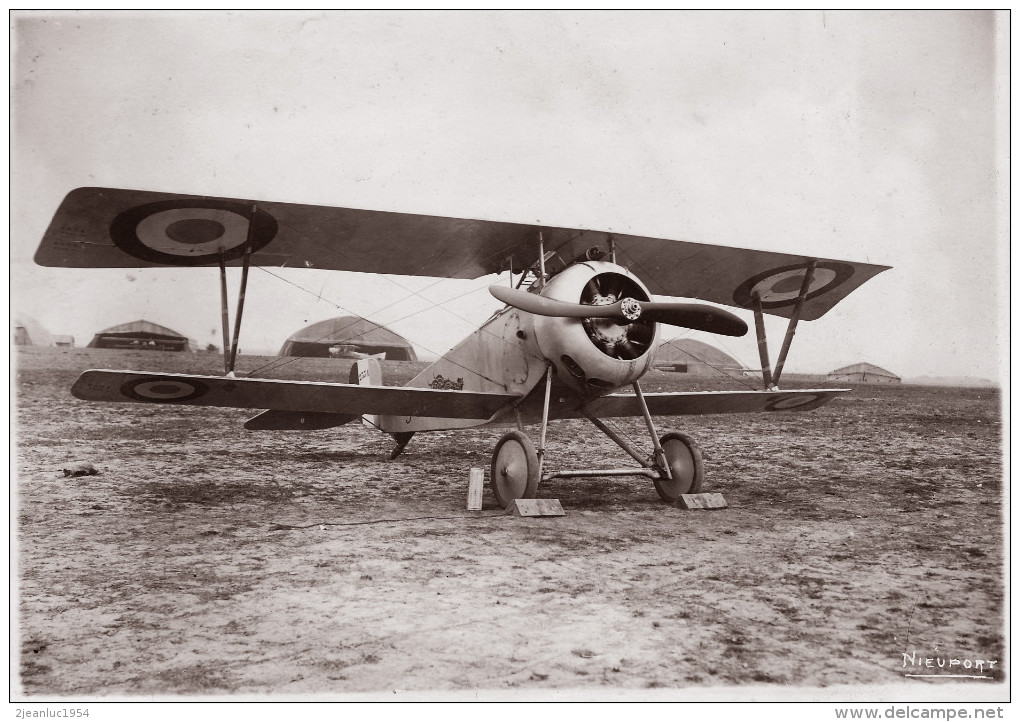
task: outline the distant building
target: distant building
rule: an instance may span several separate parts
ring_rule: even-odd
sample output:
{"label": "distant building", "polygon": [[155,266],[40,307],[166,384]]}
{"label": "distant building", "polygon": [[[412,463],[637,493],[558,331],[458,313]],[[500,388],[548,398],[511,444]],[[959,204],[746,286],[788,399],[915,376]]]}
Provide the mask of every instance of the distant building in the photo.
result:
{"label": "distant building", "polygon": [[191,352],[196,349],[193,341],[173,330],[145,320],[140,320],[111,327],[96,334],[87,346],[91,348]]}
{"label": "distant building", "polygon": [[701,377],[740,377],[750,372],[745,366],[714,346],[692,339],[676,339],[662,344],[657,350],[653,364],[656,369]]}
{"label": "distant building", "polygon": [[33,318],[25,314],[16,314],[12,320],[12,335],[13,343],[18,346],[41,346],[46,347],[54,345],[53,337],[40,323]]}
{"label": "distant building", "polygon": [[279,352],[279,356],[352,358],[384,354],[385,360],[418,361],[417,356],[411,344],[404,338],[383,326],[356,316],[342,316],[313,324],[296,332],[287,339]]}
{"label": "distant building", "polygon": [[826,381],[837,382],[866,383],[879,384],[891,383],[896,384],[901,383],[902,379],[898,376],[887,370],[869,363],[862,362],[831,371],[826,377]]}
{"label": "distant building", "polygon": [[54,344],[58,347],[70,348],[74,348],[74,340],[73,336],[67,335],[56,335],[52,338],[54,339]]}

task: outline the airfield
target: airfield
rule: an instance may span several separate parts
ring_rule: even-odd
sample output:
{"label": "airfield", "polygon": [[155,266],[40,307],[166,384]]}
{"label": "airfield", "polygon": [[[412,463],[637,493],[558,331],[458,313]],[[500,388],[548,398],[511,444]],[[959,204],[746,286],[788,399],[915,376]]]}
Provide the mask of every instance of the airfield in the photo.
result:
{"label": "airfield", "polygon": [[[555,480],[539,485],[539,497],[560,499],[565,518],[523,518],[501,513],[487,487],[482,512],[466,511],[469,468],[488,468],[501,429],[419,434],[398,459],[388,460],[392,440],[357,424],[319,432],[247,432],[241,426],[253,411],[135,404],[89,404],[68,392],[79,371],[92,367],[222,374],[221,356],[80,349],[21,348],[16,351],[16,602],[21,692],[29,697],[322,696],[419,692],[538,695],[558,689],[574,700],[595,694],[730,689],[737,700],[789,689],[808,699],[843,685],[895,685],[907,699],[937,698],[960,680],[904,676],[955,672],[988,677],[966,680],[984,698],[1007,695],[1003,623],[1003,507],[1000,394],[996,389],[866,385],[814,412],[655,419],[660,431],[685,430],[700,442],[706,462],[706,491],[723,493],[729,509],[686,512],[663,504],[645,478]],[[550,467],[623,466],[630,460],[586,420],[551,425],[547,460]],[[304,358],[266,372],[268,377],[347,381],[350,361]],[[653,371],[641,381],[646,392],[723,387],[708,381],[695,386],[678,374]],[[384,362],[384,383],[402,383],[424,364]],[[616,419],[615,426],[646,446],[642,419]],[[73,462],[93,463],[97,476],[65,477],[61,470]],[[273,361],[265,357],[239,356],[239,375]],[[924,667],[924,659],[959,660],[957,668]]]}

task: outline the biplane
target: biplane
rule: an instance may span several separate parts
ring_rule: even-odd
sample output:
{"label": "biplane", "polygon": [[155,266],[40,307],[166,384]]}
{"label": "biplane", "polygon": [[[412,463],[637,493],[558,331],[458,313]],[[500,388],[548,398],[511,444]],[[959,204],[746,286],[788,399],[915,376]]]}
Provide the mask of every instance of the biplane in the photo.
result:
{"label": "biplane", "polygon": [[[79,188],[61,203],[34,258],[39,265],[64,267],[129,268],[172,266],[219,267],[224,345],[224,376],[119,370],[87,370],[73,383],[72,394],[87,401],[230,407],[261,410],[244,428],[265,431],[328,429],[360,420],[394,438],[393,459],[418,432],[498,425],[510,428],[494,445],[489,484],[500,507],[535,495],[539,483],[555,478],[642,475],[651,479],[661,500],[671,503],[702,490],[704,466],[698,444],[685,433],[657,431],[655,417],[729,413],[811,411],[848,389],[779,389],[779,382],[798,322],[816,320],[886,266],[589,230],[365,210],[104,188]],[[234,373],[249,267],[276,266],[452,278],[510,277],[488,289],[504,306],[457,345],[403,386],[383,386],[378,360],[357,359],[347,384],[240,377]],[[729,336],[746,335],[748,323],[721,305],[752,313],[762,367],[762,390],[644,393],[639,380],[652,367],[662,324]],[[551,420],[586,418],[630,455],[638,466],[603,469],[551,469],[546,462],[546,437]],[[639,450],[603,420],[612,417],[643,417],[650,439],[650,451]],[[763,314],[788,318],[788,326],[774,369],[770,364]],[[230,332],[226,267],[242,267],[232,336]],[[537,445],[524,430],[538,423]]]}

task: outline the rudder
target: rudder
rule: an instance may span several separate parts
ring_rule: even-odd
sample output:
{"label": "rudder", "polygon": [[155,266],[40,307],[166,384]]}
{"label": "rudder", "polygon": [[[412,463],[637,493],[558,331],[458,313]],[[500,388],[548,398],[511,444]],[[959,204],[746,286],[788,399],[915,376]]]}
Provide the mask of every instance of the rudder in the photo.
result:
{"label": "rudder", "polygon": [[[349,383],[364,386],[382,386],[382,370],[379,361],[373,358],[355,360],[350,370]],[[364,426],[376,429],[380,429],[378,415],[365,414],[361,418]]]}

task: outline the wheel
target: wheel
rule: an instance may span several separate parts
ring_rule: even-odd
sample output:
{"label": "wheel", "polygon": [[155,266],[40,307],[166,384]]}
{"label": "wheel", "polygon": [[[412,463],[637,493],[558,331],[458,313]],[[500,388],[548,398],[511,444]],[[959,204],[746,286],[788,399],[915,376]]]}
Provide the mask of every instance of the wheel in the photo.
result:
{"label": "wheel", "polygon": [[500,438],[493,452],[490,480],[490,486],[500,507],[507,508],[515,498],[533,498],[536,492],[539,480],[538,458],[534,446],[527,436],[519,431],[515,430],[509,432]]}
{"label": "wheel", "polygon": [[677,502],[682,494],[695,494],[701,492],[704,474],[704,468],[701,450],[693,438],[678,432],[672,432],[664,435],[660,440],[670,471],[672,479],[654,479],[655,490],[664,502],[671,503]]}

